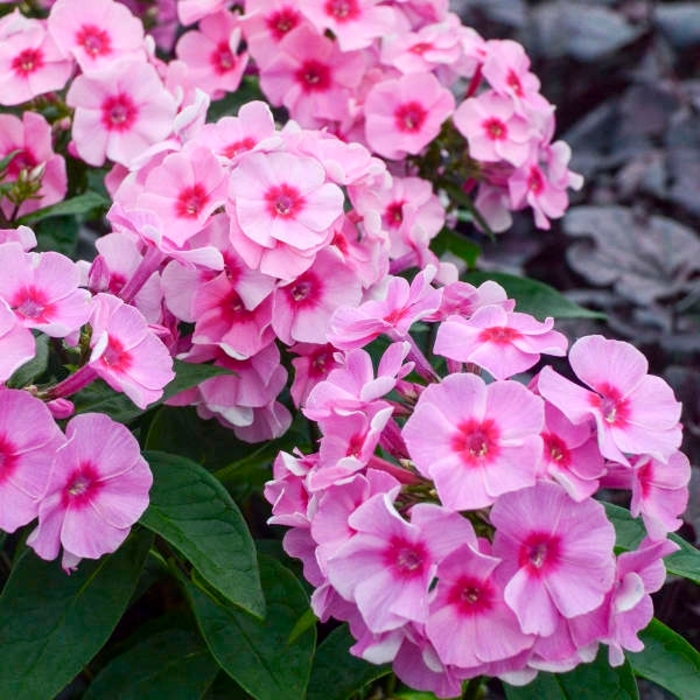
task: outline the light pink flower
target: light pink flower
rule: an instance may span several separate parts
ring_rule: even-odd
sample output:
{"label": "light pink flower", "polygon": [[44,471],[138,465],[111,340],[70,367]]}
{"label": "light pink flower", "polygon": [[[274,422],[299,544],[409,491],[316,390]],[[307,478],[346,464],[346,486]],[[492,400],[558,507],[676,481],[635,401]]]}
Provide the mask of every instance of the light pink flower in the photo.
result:
{"label": "light pink flower", "polygon": [[39,524],[26,541],[42,559],[54,559],[63,547],[62,567],[68,571],[76,567],[81,558],[98,558],[117,549],[127,537],[133,524],[140,518],[148,505],[148,493],[152,483],[152,475],[146,462],[141,455],[138,443],[127,428],[102,414],[87,413],[76,416],[69,423],[66,429],[67,443],[55,452],[48,487],[39,507]]}
{"label": "light pink flower", "polygon": [[101,166],[107,158],[128,167],[145,149],[164,139],[171,133],[176,110],[175,100],[165,89],[154,67],[144,62],[124,61],[103,68],[88,75],[81,75],[73,82],[66,97],[67,103],[75,109],[72,135],[78,155],[90,165]]}
{"label": "light pink flower", "polygon": [[502,559],[503,574],[509,580],[505,588],[505,601],[518,617],[523,632],[548,636],[554,632],[560,616],[568,619],[590,612],[601,604],[613,583],[615,575],[615,562],[613,551],[615,532],[601,504],[591,499],[578,503],[572,500],[559,485],[552,482],[539,482],[534,486],[502,495],[496,501],[489,516],[496,529],[492,553]]}
{"label": "light pink flower", "polygon": [[497,379],[506,379],[530,368],[540,360],[540,353],[558,356],[565,356],[568,342],[564,335],[553,329],[554,321],[550,316],[543,323],[528,314],[507,311],[501,306],[482,306],[468,319],[458,316],[451,316],[439,326],[434,349],[436,353],[454,360],[474,363],[484,368]]}
{"label": "light pink flower", "polygon": [[93,0],[89,3],[83,3],[79,0],[58,0],[53,4],[48,20],[48,30],[60,48],[74,57],[84,72],[89,72],[101,67],[108,63],[126,58],[137,59],[145,59],[143,24],[123,4],[109,0]]}
{"label": "light pink flower", "polygon": [[428,386],[420,396],[413,413],[404,426],[403,435],[411,457],[420,473],[434,481],[439,500],[447,507],[456,510],[476,509],[491,505],[502,494],[534,485],[543,443],[539,435],[543,425],[544,407],[542,400],[514,381],[497,381],[488,385],[478,376],[471,374],[451,374],[440,383]]}
{"label": "light pink flower", "polygon": [[494,90],[512,100],[521,113],[524,109],[523,105],[531,106],[530,102],[539,95],[540,83],[537,77],[529,70],[530,60],[521,44],[511,40],[491,40],[486,43],[486,55],[482,69],[482,73]]}
{"label": "light pink flower", "polygon": [[[65,439],[55,422],[49,410],[42,402],[25,391],[0,388],[0,530],[11,533],[35,518],[39,508],[39,502],[45,491],[48,482],[51,462],[55,453],[64,443]],[[0,325],[2,322],[2,304],[0,304]]]}
{"label": "light pink flower", "polygon": [[601,453],[609,459],[629,466],[626,454],[649,454],[664,462],[679,448],[681,441],[681,429],[679,422],[681,407],[667,383],[658,377],[647,374],[648,364],[644,355],[630,344],[594,335],[581,338],[574,343],[569,353],[569,362],[576,375],[594,391],[589,391],[565,379],[548,366],[539,374],[538,389],[542,396],[556,406],[575,424],[594,419]]}
{"label": "light pink flower", "polygon": [[454,112],[455,104],[453,96],[431,73],[405,75],[397,79],[386,80],[378,83],[368,93],[365,103],[365,131],[367,142],[373,151],[387,158],[394,160],[404,158],[407,154],[419,154],[424,147],[438,135],[442,124]]}
{"label": "light pink flower", "polygon": [[0,297],[0,346],[2,350],[0,357],[0,383],[9,379],[15,371],[34,357],[36,350],[35,340],[30,330],[23,326],[12,311],[5,300]]}

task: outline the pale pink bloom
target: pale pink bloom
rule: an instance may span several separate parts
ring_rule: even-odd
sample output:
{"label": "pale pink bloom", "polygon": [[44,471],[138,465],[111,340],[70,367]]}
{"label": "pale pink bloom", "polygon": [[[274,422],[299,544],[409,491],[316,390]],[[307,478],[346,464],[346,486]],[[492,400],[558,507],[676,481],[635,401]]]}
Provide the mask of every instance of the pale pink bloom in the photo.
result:
{"label": "pale pink bloom", "polygon": [[20,227],[8,229],[0,229],[0,245],[10,242],[14,242],[19,243],[22,249],[26,252],[36,247],[37,243],[36,237],[33,230],[27,226],[23,225],[18,226]]}
{"label": "pale pink bloom", "polygon": [[30,330],[19,321],[4,299],[0,298],[0,346],[2,350],[0,357],[0,383],[7,381],[15,371],[34,357],[36,350],[35,340]]}
{"label": "pale pink bloom", "polygon": [[530,368],[538,362],[542,353],[557,356],[565,356],[568,342],[564,335],[553,329],[554,321],[550,316],[543,323],[528,314],[506,311],[501,305],[478,308],[469,319],[452,315],[439,326],[434,348],[435,353],[457,361],[474,363],[485,369],[496,379],[506,379]]}
{"label": "pale pink bloom", "polygon": [[194,23],[206,17],[220,12],[227,9],[233,4],[233,0],[179,0],[177,4],[177,13],[181,24],[186,26]]}
{"label": "pale pink bloom", "polygon": [[176,108],[175,100],[164,87],[154,67],[144,62],[123,61],[103,68],[88,75],[81,75],[73,82],[66,97],[67,104],[75,109],[72,134],[77,154],[90,165],[101,166],[107,158],[128,167],[148,147],[166,138],[172,131]]}
{"label": "pale pink bloom", "polygon": [[687,456],[680,452],[674,452],[668,459],[667,464],[648,456],[641,456],[632,460],[632,497],[630,508],[633,518],[641,515],[650,536],[654,539],[665,538],[667,533],[678,529],[682,524],[682,520],[678,517],[687,507],[689,498],[688,485],[692,473]]}
{"label": "pale pink bloom", "polygon": [[275,291],[272,324],[276,334],[283,342],[289,345],[295,342],[323,343],[327,339],[329,322],[335,311],[341,307],[353,307],[359,303],[362,295],[361,284],[354,272],[346,266],[333,250],[323,249],[317,255],[312,266],[293,280],[279,285]]}
{"label": "pale pink bloom", "polygon": [[366,58],[363,52],[342,52],[336,43],[304,24],[292,31],[280,42],[275,57],[261,67],[260,84],[263,91],[273,106],[284,106],[289,110],[291,117],[305,127],[318,127],[330,121],[342,122],[349,116],[349,97],[360,83],[366,68]]}
{"label": "pale pink bloom", "polygon": [[77,0],[57,0],[52,7],[48,20],[49,31],[60,48],[74,57],[83,72],[89,72],[101,67],[110,62],[126,58],[137,59],[145,59],[143,24],[123,4],[109,0],[92,0],[87,4]]}
{"label": "pale pink bloom", "polygon": [[479,552],[475,547],[464,544],[439,563],[436,574],[438,581],[430,606],[430,612],[425,627],[426,636],[431,641],[443,664],[471,668],[487,663],[510,658],[531,647],[535,638],[522,632],[515,614],[504,602],[503,582],[493,573],[500,563],[500,559]]}
{"label": "pale pink bloom", "polygon": [[528,105],[535,95],[539,95],[540,83],[536,76],[529,71],[530,60],[521,44],[511,40],[491,40],[486,43],[487,54],[481,71],[491,87],[499,93],[510,98],[522,114],[524,104]]}
{"label": "pale pink bloom", "polygon": [[141,455],[139,444],[127,428],[102,414],[87,413],[73,417],[66,429],[67,442],[56,451],[46,492],[39,507],[39,522],[37,528],[28,536],[27,543],[43,559],[54,559],[63,547],[62,567],[67,571],[74,569],[82,558],[97,558],[118,549],[149,504],[148,494],[153,478],[147,463]]}
{"label": "pale pink bloom", "polygon": [[550,226],[549,219],[556,219],[562,216],[567,208],[569,201],[565,187],[558,187],[549,180],[545,172],[538,164],[525,164],[513,173],[508,183],[511,205],[511,209],[520,209],[529,205],[534,211],[536,225],[541,229],[549,230]]}
{"label": "pale pink bloom", "polygon": [[492,91],[488,91],[476,97],[465,100],[457,109],[453,116],[453,121],[457,129],[468,141],[470,157],[478,161],[493,162],[504,160],[517,167],[523,165],[534,149],[536,135],[532,126],[526,119],[516,113],[511,100]]}
{"label": "pale pink bloom", "polygon": [[458,281],[445,285],[442,289],[442,296],[440,309],[435,313],[425,319],[432,321],[442,321],[451,316],[457,314],[466,317],[470,317],[480,308],[484,306],[495,305],[502,307],[508,312],[513,311],[516,301],[508,298],[505,289],[495,281],[487,280],[477,287],[465,282]]}
{"label": "pale pink bloom", "polygon": [[[318,250],[329,242],[332,235],[331,227],[343,214],[344,196],[339,187],[327,181],[324,169],[316,159],[283,152],[266,154],[254,152],[242,159],[230,180],[229,195],[235,202],[234,215],[241,232],[252,244],[259,257],[257,261],[246,255],[244,249],[239,251],[250,267],[259,267],[262,272],[284,279],[292,279],[310,267]],[[236,230],[232,227],[233,244],[237,242]]]}
{"label": "pale pink bloom", "polygon": [[476,545],[476,536],[470,523],[460,515],[431,504],[418,504],[411,511],[411,523],[406,522],[394,508],[392,493],[372,496],[348,517],[348,525],[357,533],[326,559],[327,574],[331,583],[345,599],[356,603],[366,625],[372,632],[379,633],[402,627],[407,621],[425,622],[428,615],[429,588],[440,560],[465,542]]}
{"label": "pale pink bloom", "polygon": [[[510,197],[506,186],[489,182],[485,180],[479,184],[474,205],[490,228],[495,233],[501,233],[511,228],[512,221]],[[482,229],[477,225],[478,230]]]}
{"label": "pale pink bloom", "polygon": [[372,150],[387,158],[395,160],[404,158],[408,154],[418,154],[438,135],[442,124],[454,112],[455,102],[451,92],[443,87],[431,73],[405,75],[397,79],[386,80],[378,83],[368,93],[365,103],[365,132],[367,141]]}
{"label": "pale pink bloom", "polygon": [[0,268],[4,272],[0,277],[0,298],[4,299],[24,326],[40,330],[53,337],[65,337],[77,330],[87,321],[90,314],[90,293],[77,286],[82,282],[78,266],[68,258],[56,252],[34,253],[25,253],[17,243],[7,243],[0,246]]}
{"label": "pale pink bloom", "polygon": [[542,396],[556,406],[574,423],[595,420],[599,449],[606,458],[629,465],[625,454],[648,454],[666,462],[681,444],[681,429],[679,422],[681,407],[667,383],[658,377],[647,374],[648,364],[644,355],[630,344],[594,335],[581,338],[574,343],[569,353],[569,361],[577,377],[587,384],[593,391],[585,389],[560,376],[550,367],[545,367],[538,377],[538,389]]}
{"label": "pale pink bloom", "polygon": [[542,481],[531,487],[502,495],[496,501],[489,516],[496,529],[492,553],[503,560],[502,573],[508,582],[505,588],[505,601],[518,617],[523,632],[548,636],[554,632],[560,616],[570,619],[593,610],[601,604],[613,584],[615,573],[615,559],[613,553],[615,532],[601,504],[591,499],[578,503],[572,500],[558,484]]}
{"label": "pale pink bloom", "polygon": [[269,524],[308,528],[310,523],[308,515],[310,495],[305,485],[305,478],[316,462],[316,455],[303,455],[297,452],[291,454],[284,452],[279,452],[273,463],[273,479],[265,483],[264,492],[265,499],[272,505],[272,516],[267,520]]}
{"label": "pale pink bloom", "polygon": [[299,356],[291,360],[294,370],[294,379],[290,391],[294,405],[298,408],[305,404],[311,391],[315,385],[326,378],[331,370],[339,366],[339,362],[335,359],[336,348],[329,343],[323,345],[302,343],[296,343],[288,351]]}
{"label": "pale pink bloom", "polygon": [[153,37],[158,48],[169,54],[172,50],[179,27],[177,15],[177,9],[180,4],[180,0],[137,0],[121,0],[132,12],[135,16],[139,17],[147,13],[149,17],[153,17],[153,25],[149,29],[148,34]]}
{"label": "pale pink bloom", "polygon": [[433,288],[430,283],[435,275],[435,268],[429,267],[417,274],[410,284],[401,277],[389,277],[383,299],[366,301],[357,307],[346,306],[338,309],[331,319],[330,328],[327,332],[328,340],[337,347],[346,350],[362,347],[383,333],[396,342],[408,336],[411,325],[425,316],[434,313],[440,306],[441,290]]}
{"label": "pale pink bloom", "polygon": [[188,66],[188,79],[197,87],[205,91],[214,99],[219,99],[229,92],[235,92],[239,86],[248,62],[247,53],[238,53],[241,39],[241,31],[237,17],[228,11],[206,16],[201,20],[197,30],[186,32],[179,40],[176,47],[177,56]]}
{"label": "pale pink bloom", "polygon": [[539,434],[543,426],[544,414],[543,400],[515,381],[497,381],[488,385],[475,374],[451,374],[440,383],[428,386],[420,396],[413,413],[404,425],[403,436],[414,464],[420,473],[434,482],[441,503],[454,510],[478,509],[491,505],[502,494],[528,487],[535,483],[537,467],[542,451],[542,440]]}
{"label": "pale pink bloom", "polygon": [[180,151],[167,155],[162,162],[149,172],[142,192],[134,201],[134,208],[151,211],[159,217],[169,240],[182,248],[191,237],[204,228],[213,212],[225,204],[228,184],[225,171],[210,150],[196,144],[188,145]]}
{"label": "pale pink bloom", "polygon": [[[32,396],[28,392],[0,387],[0,482],[0,530],[11,533],[35,518],[49,478],[51,462],[55,453],[64,443],[65,439],[55,422],[48,408],[38,399]],[[0,325],[2,322],[2,306],[0,302]]]}
{"label": "pale pink bloom", "polygon": [[264,406],[253,408],[253,420],[249,425],[239,426],[233,426],[234,435],[243,442],[252,443],[268,442],[282,437],[289,429],[292,423],[292,416],[288,409],[281,403],[274,400]]}
{"label": "pale pink bloom", "polygon": [[64,158],[53,151],[52,143],[51,126],[41,115],[31,111],[25,111],[22,115],[22,119],[9,114],[0,115],[0,160],[15,151],[19,151],[8,164],[4,173],[3,183],[14,182],[21,177],[37,178],[41,185],[36,194],[22,203],[18,210],[14,213],[14,204],[3,196],[0,205],[6,217],[13,215],[17,218],[36,210],[56,203],[62,200],[67,191],[67,178]]}
{"label": "pale pink bloom", "polygon": [[307,0],[303,7],[304,14],[314,25],[319,32],[331,31],[343,52],[368,48],[379,38],[397,30],[397,25],[403,17],[391,6],[378,6],[379,0]]}
{"label": "pale pink bloom", "polygon": [[92,328],[91,346],[92,350],[89,361],[89,367],[115,390],[125,393],[142,410],[162,397],[163,389],[174,377],[170,353],[164,344],[148,326],[142,314],[134,307],[109,294],[99,293],[93,299],[93,311],[90,321]]}
{"label": "pale pink bloom", "polygon": [[17,105],[30,100],[39,95],[55,90],[60,90],[65,86],[73,71],[74,63],[66,58],[48,33],[43,22],[35,19],[28,19],[19,14],[19,9],[0,20],[0,105]]}

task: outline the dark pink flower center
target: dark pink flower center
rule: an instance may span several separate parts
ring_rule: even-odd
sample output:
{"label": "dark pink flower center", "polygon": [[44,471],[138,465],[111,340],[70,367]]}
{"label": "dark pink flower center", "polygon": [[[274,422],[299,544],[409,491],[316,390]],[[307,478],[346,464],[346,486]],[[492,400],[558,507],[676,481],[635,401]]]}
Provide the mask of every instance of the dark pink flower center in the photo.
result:
{"label": "dark pink flower center", "polygon": [[486,581],[482,581],[470,576],[461,576],[451,587],[447,597],[447,602],[452,605],[456,606],[460,614],[467,616],[471,616],[481,614],[490,610],[493,606],[493,590],[491,585]]}
{"label": "dark pink flower center", "polygon": [[411,542],[401,537],[395,536],[391,540],[384,554],[385,561],[386,565],[402,578],[413,578],[420,577],[423,573],[428,563],[428,553],[422,542]]}
{"label": "dark pink flower center", "polygon": [[296,79],[301,85],[304,91],[309,92],[318,92],[327,90],[331,85],[331,71],[329,66],[314,59],[307,59],[296,72]]}
{"label": "dark pink flower center", "polygon": [[111,40],[109,34],[104,30],[94,25],[83,25],[76,35],[76,41],[79,46],[82,46],[87,54],[94,57],[111,53]]}
{"label": "dark pink flower center", "polygon": [[544,188],[544,179],[542,173],[538,167],[534,166],[530,169],[530,174],[528,180],[528,189],[536,195],[540,195]]}
{"label": "dark pink flower center", "polygon": [[325,4],[325,10],[327,14],[333,17],[339,22],[349,21],[355,19],[359,14],[359,8],[356,0],[328,0]]}
{"label": "dark pink flower center", "polygon": [[617,389],[607,384],[603,384],[596,388],[599,393],[590,395],[590,402],[592,406],[600,410],[605,421],[610,424],[618,427],[627,423],[629,416],[629,401],[623,398]]}
{"label": "dark pink flower center", "polygon": [[425,52],[432,49],[433,45],[427,42],[419,42],[411,47],[410,50],[411,53],[422,56]]}
{"label": "dark pink flower center", "polygon": [[452,448],[454,452],[460,454],[465,464],[473,466],[490,461],[497,456],[499,449],[498,445],[499,431],[492,419],[486,419],[481,422],[475,419],[471,418],[460,424],[452,438]]}
{"label": "dark pink flower center", "polygon": [[534,532],[527,536],[520,546],[518,557],[519,567],[526,567],[530,573],[538,576],[557,566],[561,558],[561,544],[559,536],[548,533]]}
{"label": "dark pink flower center", "polygon": [[120,373],[126,371],[132,365],[133,361],[131,353],[127,350],[125,350],[123,344],[116,338],[109,336],[107,347],[101,357],[101,362],[112,371]]}
{"label": "dark pink flower center", "polygon": [[11,179],[16,179],[21,171],[24,170],[28,171],[35,167],[38,163],[33,154],[29,151],[16,145],[6,151],[20,150],[11,160],[7,167],[7,173]]}
{"label": "dark pink flower center", "polygon": [[246,137],[230,144],[223,149],[223,155],[231,159],[239,155],[244,152],[251,150],[255,147],[256,141],[250,137]]}
{"label": "dark pink flower center", "polygon": [[515,340],[522,337],[522,334],[518,331],[512,328],[505,326],[495,326],[497,327],[484,328],[479,334],[478,339],[482,342],[491,342],[500,345],[507,345],[511,343]]}
{"label": "dark pink flower center", "polygon": [[326,376],[329,370],[329,365],[331,368],[335,364],[333,359],[334,349],[329,346],[325,346],[324,348],[316,352],[310,356],[309,373],[309,377],[316,378]]}
{"label": "dark pink flower center", "polygon": [[387,226],[394,229],[399,228],[403,221],[403,208],[405,201],[394,201],[386,207],[384,214],[384,221]]}
{"label": "dark pink flower center", "polygon": [[300,14],[292,7],[284,7],[268,16],[266,19],[266,25],[276,41],[280,41],[286,34],[298,25],[300,18]]}
{"label": "dark pink flower center", "polygon": [[416,101],[400,104],[394,111],[395,123],[398,129],[405,132],[416,132],[420,130],[427,116],[427,112],[420,103]]}
{"label": "dark pink flower center", "polygon": [[204,188],[201,184],[198,183],[192,186],[187,187],[180,192],[175,203],[175,208],[176,214],[179,218],[192,219],[196,219],[209,201],[209,196]]}
{"label": "dark pink flower center", "polygon": [[265,200],[269,214],[274,218],[294,218],[303,208],[305,201],[303,197],[296,188],[283,182],[282,185],[271,187],[265,194]]}
{"label": "dark pink flower center", "polygon": [[48,295],[42,290],[32,286],[21,288],[12,300],[11,305],[16,314],[26,319],[39,323],[48,323],[54,310],[54,306],[49,300]]}
{"label": "dark pink flower center", "polygon": [[556,435],[551,433],[542,433],[545,448],[544,453],[545,457],[559,469],[568,469],[571,461],[571,453],[569,449],[562,439]]}
{"label": "dark pink flower center", "polygon": [[488,139],[494,141],[502,141],[508,139],[508,129],[506,124],[501,120],[495,117],[490,117],[482,123],[482,126]]}
{"label": "dark pink flower center", "polygon": [[216,48],[210,57],[210,62],[213,67],[215,72],[219,75],[223,75],[234,68],[236,64],[236,58],[230,49],[228,42],[222,40],[216,47]]}
{"label": "dark pink flower center", "polygon": [[506,83],[513,91],[517,96],[521,97],[523,94],[523,90],[521,82],[519,78],[516,73],[512,70],[510,70],[506,78]]}
{"label": "dark pink flower center", "polygon": [[365,443],[366,435],[361,433],[360,434],[356,434],[351,437],[348,443],[346,451],[346,456],[350,456],[354,457],[359,458],[361,454]]}
{"label": "dark pink flower center", "polygon": [[44,66],[43,52],[40,49],[28,48],[21,51],[12,61],[12,67],[16,73],[21,74],[28,75],[38,70]]}
{"label": "dark pink flower center", "polygon": [[129,95],[122,93],[106,98],[102,105],[102,124],[110,131],[124,132],[130,130],[138,115],[138,109]]}
{"label": "dark pink flower center", "polygon": [[290,300],[294,305],[298,307],[314,306],[322,292],[323,285],[321,280],[317,275],[312,272],[307,271],[298,277],[296,281],[286,287],[287,293]]}
{"label": "dark pink flower center", "polygon": [[79,465],[70,476],[65,485],[62,494],[62,500],[64,507],[82,508],[89,504],[90,499],[100,490],[102,485],[99,479],[99,474],[92,463],[86,462]]}
{"label": "dark pink flower center", "polygon": [[0,435],[0,483],[2,483],[9,478],[14,470],[17,463],[16,448],[14,444],[4,435]]}

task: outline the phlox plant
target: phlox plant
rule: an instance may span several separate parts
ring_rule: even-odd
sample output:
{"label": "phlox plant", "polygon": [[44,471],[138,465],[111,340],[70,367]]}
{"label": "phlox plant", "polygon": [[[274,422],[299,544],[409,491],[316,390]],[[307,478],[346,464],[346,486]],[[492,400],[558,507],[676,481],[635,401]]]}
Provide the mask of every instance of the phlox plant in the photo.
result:
{"label": "phlox plant", "polygon": [[[509,230],[514,212],[524,211],[540,230],[562,216],[583,179],[568,167],[572,151],[555,137],[555,117],[522,46],[511,40],[485,40],[439,0],[124,0],[40,0],[0,4],[0,568],[0,697],[16,700],[150,698],[337,700],[380,698],[578,697],[578,689],[595,686],[599,697],[639,697],[635,677],[648,678],[684,700],[696,699],[700,654],[654,616],[652,597],[670,573],[700,582],[700,554],[676,534],[688,502],[689,460],[682,452],[681,405],[638,348],[597,334],[571,339],[555,328],[556,315],[596,317],[549,288],[523,279],[516,299],[498,281],[474,277],[482,238]],[[90,252],[77,254],[77,239],[90,238]]]}

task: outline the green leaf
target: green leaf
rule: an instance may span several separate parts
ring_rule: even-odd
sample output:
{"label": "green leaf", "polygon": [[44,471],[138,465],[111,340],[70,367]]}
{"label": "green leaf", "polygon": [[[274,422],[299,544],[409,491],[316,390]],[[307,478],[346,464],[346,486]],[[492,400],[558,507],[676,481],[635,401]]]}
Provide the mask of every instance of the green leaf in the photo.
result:
{"label": "green leaf", "polygon": [[101,195],[95,192],[89,191],[75,197],[41,209],[29,213],[17,220],[17,224],[21,224],[30,225],[49,218],[61,216],[73,216],[86,213],[98,208],[105,208],[109,205],[109,201]]}
{"label": "green leaf", "polygon": [[74,404],[76,413],[93,412],[104,413],[116,421],[127,424],[145,412],[135,405],[125,394],[119,393],[110,387],[102,380],[96,380],[75,394],[71,398]]}
{"label": "green leaf", "polygon": [[35,356],[30,360],[19,368],[14,373],[7,383],[8,388],[22,388],[30,384],[45,371],[48,365],[49,355],[48,345],[49,341],[49,337],[42,334],[35,337]]}
{"label": "green leaf", "polygon": [[114,659],[99,673],[89,687],[83,700],[196,700],[204,695],[213,682],[219,671],[218,665],[199,636],[193,632],[181,629],[170,629],[153,635]]}
{"label": "green leaf", "polygon": [[0,697],[15,700],[45,700],[53,697],[73,679],[106,642],[123,613],[135,587],[152,539],[149,533],[142,531],[133,535],[113,554],[95,561],[83,560],[76,571],[69,576],[62,571],[57,561],[44,562],[28,550],[17,562],[0,598]]}
{"label": "green leaf", "polygon": [[[627,509],[608,503],[602,503],[605,507],[607,516],[615,528],[616,534],[616,547],[626,551],[635,549],[646,534],[646,530],[641,519],[634,519]],[[686,578],[700,585],[700,551],[688,542],[671,532],[668,538],[681,548],[663,560],[668,573]]]}
{"label": "green leaf", "polygon": [[175,374],[174,379],[165,387],[164,391],[163,400],[170,398],[185,390],[197,386],[207,379],[217,376],[224,375],[229,375],[233,372],[226,368],[213,365],[188,363],[175,359],[173,367]]}
{"label": "green leaf", "polygon": [[37,222],[33,227],[37,240],[37,251],[41,252],[52,251],[58,252],[70,257],[75,253],[78,235],[79,226],[75,217],[69,216],[65,216]]}
{"label": "green leaf", "polygon": [[652,619],[650,625],[639,635],[645,646],[643,651],[636,653],[627,652],[627,658],[636,674],[653,682],[671,692],[681,700],[700,700],[700,653],[681,636],[656,619]]}
{"label": "green leaf", "polygon": [[370,683],[390,673],[392,668],[387,664],[378,666],[351,655],[348,650],[355,642],[346,624],[344,624],[331,632],[319,646],[314,657],[306,700],[346,700]]}
{"label": "green leaf", "polygon": [[14,159],[16,155],[22,151],[19,149],[15,149],[11,151],[0,160],[0,174],[2,174],[5,169],[9,166],[10,162]]}
{"label": "green leaf", "polygon": [[489,280],[495,281],[505,289],[509,297],[516,300],[516,311],[528,313],[539,319],[543,319],[549,316],[556,318],[581,318],[604,319],[604,314],[586,309],[568,299],[552,287],[536,280],[498,272],[473,272],[464,276],[464,281],[477,285]]}
{"label": "green leaf", "polygon": [[462,260],[466,263],[468,269],[473,270],[482,251],[480,246],[457,232],[447,228],[443,228],[435,238],[431,242],[430,247],[436,255],[440,256],[448,251]]}
{"label": "green leaf", "polygon": [[311,628],[292,642],[290,638],[297,622],[308,609],[308,598],[294,575],[275,561],[260,557],[260,573],[266,601],[267,617],[262,621],[230,605],[224,605],[214,600],[191,583],[186,583],[186,590],[200,629],[212,653],[224,670],[246,691],[258,700],[299,700],[305,697],[315,643],[315,628]]}
{"label": "green leaf", "polygon": [[188,559],[206,581],[228,600],[255,615],[262,617],[265,611],[263,594],[260,586],[255,547],[247,526],[238,508],[223,486],[201,466],[185,458],[158,452],[146,452],[145,456],[154,474],[154,482],[150,495],[150,505],[140,520],[144,525],[162,537]]}
{"label": "green leaf", "polygon": [[618,667],[611,667],[608,663],[606,648],[602,648],[592,663],[582,664],[566,674],[548,674],[540,672],[536,679],[526,686],[516,687],[504,683],[504,689],[508,700],[639,700],[638,690],[632,669],[628,661]]}

